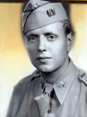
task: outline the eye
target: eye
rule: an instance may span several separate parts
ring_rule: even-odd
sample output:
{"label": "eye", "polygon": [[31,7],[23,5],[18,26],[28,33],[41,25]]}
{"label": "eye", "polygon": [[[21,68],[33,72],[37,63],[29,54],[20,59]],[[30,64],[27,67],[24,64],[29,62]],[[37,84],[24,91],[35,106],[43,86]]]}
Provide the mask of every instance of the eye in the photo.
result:
{"label": "eye", "polygon": [[47,38],[49,41],[53,41],[58,37],[55,35],[48,35]]}
{"label": "eye", "polygon": [[27,40],[32,43],[36,42],[38,38],[39,37],[34,36],[31,36],[27,37]]}

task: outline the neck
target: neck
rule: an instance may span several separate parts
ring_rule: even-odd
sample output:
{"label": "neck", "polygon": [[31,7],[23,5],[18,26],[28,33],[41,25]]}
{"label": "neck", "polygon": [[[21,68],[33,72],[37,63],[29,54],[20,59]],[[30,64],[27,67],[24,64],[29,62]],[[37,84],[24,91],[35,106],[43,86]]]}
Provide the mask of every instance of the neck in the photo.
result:
{"label": "neck", "polygon": [[66,58],[66,59],[61,67],[56,69],[57,70],[55,70],[51,72],[43,72],[41,73],[43,78],[45,79],[45,81],[51,84],[52,84],[57,81],[67,68],[69,63],[69,58]]}

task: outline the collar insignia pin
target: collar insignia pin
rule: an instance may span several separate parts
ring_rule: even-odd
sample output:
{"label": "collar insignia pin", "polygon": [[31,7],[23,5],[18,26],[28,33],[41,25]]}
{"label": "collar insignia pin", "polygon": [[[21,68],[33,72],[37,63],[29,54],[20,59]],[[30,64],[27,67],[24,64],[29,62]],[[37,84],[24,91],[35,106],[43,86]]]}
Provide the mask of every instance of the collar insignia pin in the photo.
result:
{"label": "collar insignia pin", "polygon": [[61,81],[59,85],[59,87],[64,87],[65,86],[65,82]]}

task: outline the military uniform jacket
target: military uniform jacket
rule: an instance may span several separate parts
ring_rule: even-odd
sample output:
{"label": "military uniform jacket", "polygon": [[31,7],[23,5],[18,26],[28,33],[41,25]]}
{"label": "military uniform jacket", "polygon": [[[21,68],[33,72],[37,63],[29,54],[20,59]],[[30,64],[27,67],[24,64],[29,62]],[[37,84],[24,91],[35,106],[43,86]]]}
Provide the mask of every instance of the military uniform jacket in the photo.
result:
{"label": "military uniform jacket", "polygon": [[[55,97],[55,102],[53,105],[52,113],[56,114],[55,115],[55,117],[87,117],[87,77],[85,72],[81,70],[78,70],[74,65],[72,61],[71,61],[67,69],[66,70],[58,80],[58,81],[53,84],[53,87],[55,92],[56,98]],[[20,81],[14,88],[14,89],[11,100],[7,116],[5,117],[40,117],[37,106],[34,99],[42,94],[43,91],[42,86],[43,84],[43,88],[45,84],[47,84],[48,91],[50,83],[49,84],[44,81],[40,73],[41,72],[35,71],[32,75],[28,76]],[[42,105],[43,104],[46,102],[42,101]],[[52,116],[47,116],[50,117]]]}

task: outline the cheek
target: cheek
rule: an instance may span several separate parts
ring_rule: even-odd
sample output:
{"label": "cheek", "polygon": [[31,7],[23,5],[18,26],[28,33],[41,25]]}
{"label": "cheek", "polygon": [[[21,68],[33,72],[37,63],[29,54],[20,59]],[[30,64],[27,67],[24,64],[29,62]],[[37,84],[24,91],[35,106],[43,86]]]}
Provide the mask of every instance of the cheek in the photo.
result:
{"label": "cheek", "polygon": [[67,49],[67,45],[66,41],[60,41],[55,43],[53,44],[55,45],[51,46],[52,53],[56,55],[60,55],[65,53],[66,55]]}
{"label": "cheek", "polygon": [[29,45],[25,48],[27,48],[27,50],[29,57],[31,61],[34,59],[35,55],[35,50],[33,46]]}
{"label": "cheek", "polygon": [[53,48],[55,48],[53,52],[52,50],[53,61],[54,59],[54,65],[55,63],[58,64],[62,64],[65,60],[67,56],[67,44],[66,43],[62,43],[60,44],[55,47]]}
{"label": "cheek", "polygon": [[29,44],[26,46],[28,53],[32,55],[32,53],[36,52],[37,49],[35,48],[38,47],[34,44]]}

